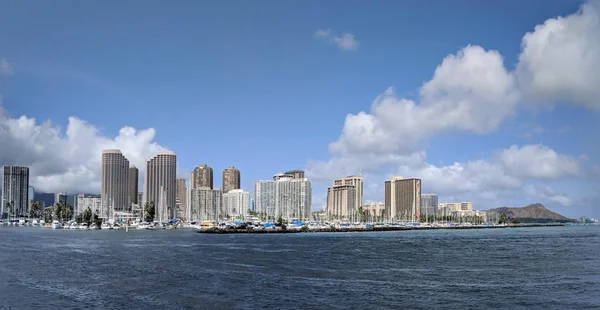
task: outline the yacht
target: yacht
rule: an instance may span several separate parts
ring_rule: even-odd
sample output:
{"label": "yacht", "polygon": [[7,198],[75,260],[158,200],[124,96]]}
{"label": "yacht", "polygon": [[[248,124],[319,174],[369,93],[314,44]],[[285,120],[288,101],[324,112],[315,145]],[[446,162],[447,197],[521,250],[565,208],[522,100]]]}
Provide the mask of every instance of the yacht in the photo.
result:
{"label": "yacht", "polygon": [[101,225],[101,229],[106,230],[110,230],[114,228],[110,225],[111,224],[106,223],[104,223]]}
{"label": "yacht", "polygon": [[79,223],[78,229],[83,230],[88,230],[88,225],[85,223],[81,223],[80,225]]}
{"label": "yacht", "polygon": [[70,224],[69,229],[73,229],[74,230],[78,228],[78,226],[76,222],[74,222]]}
{"label": "yacht", "polygon": [[59,221],[55,220],[52,223],[52,229],[62,229],[62,226]]}

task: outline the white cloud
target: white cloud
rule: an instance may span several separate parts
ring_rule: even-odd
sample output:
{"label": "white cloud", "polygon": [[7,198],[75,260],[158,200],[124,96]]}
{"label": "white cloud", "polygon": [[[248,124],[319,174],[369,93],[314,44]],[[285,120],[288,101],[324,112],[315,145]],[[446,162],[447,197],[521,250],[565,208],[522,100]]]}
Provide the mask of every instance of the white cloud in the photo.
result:
{"label": "white cloud", "polygon": [[13,71],[12,67],[11,66],[6,59],[0,59],[0,75],[12,75]]}
{"label": "white cloud", "polygon": [[542,24],[535,27],[534,31],[526,34],[522,40],[522,51],[517,69],[520,85],[525,93],[534,100],[549,103],[564,101],[594,109],[600,110],[600,47],[600,1],[591,1],[582,5],[577,13],[568,16],[548,19]]}
{"label": "white cloud", "polygon": [[509,148],[503,150],[497,154],[498,159],[502,166],[506,170],[512,175],[519,177],[542,179],[555,179],[571,175],[577,175],[579,172],[579,161],[575,158],[571,156],[563,155],[557,153],[553,150],[546,146],[538,145],[526,145],[520,148],[514,145]]}
{"label": "white cloud", "polygon": [[[58,127],[49,122],[37,123],[35,119],[24,116],[17,118],[11,118],[4,113],[0,113],[0,144],[2,148],[0,155],[0,163],[8,165],[22,165],[30,167],[30,184],[36,187],[36,191],[55,192],[61,191],[98,193],[100,189],[101,165],[101,153],[102,149],[115,148],[120,149],[130,162],[139,168],[145,166],[145,159],[153,155],[162,148],[153,141],[155,134],[154,129],[137,130],[130,127],[122,127],[117,137],[104,137],[95,126],[75,117],[70,117],[67,128],[64,132]],[[142,168],[139,173],[144,173]]]}
{"label": "white cloud", "polygon": [[422,86],[420,92],[420,103],[397,97],[391,88],[376,98],[371,107],[370,113],[361,112],[355,115],[349,114],[346,118],[340,139],[329,146],[331,154],[361,154],[368,153],[391,154],[405,154],[417,151],[419,142],[445,130],[454,130],[479,134],[488,133],[496,130],[504,119],[511,115],[519,97],[513,76],[507,72],[503,64],[503,59],[497,51],[486,51],[478,46],[467,46],[456,54],[447,56],[436,69],[433,78]]}
{"label": "white cloud", "polygon": [[525,193],[529,195],[534,198],[537,198],[566,207],[573,205],[573,201],[564,194],[555,192],[555,190],[548,186],[529,185],[525,190]]}
{"label": "white cloud", "polygon": [[356,40],[354,35],[349,33],[343,33],[342,35],[338,35],[330,29],[322,29],[315,32],[314,37],[320,40],[324,41],[328,43],[335,44],[339,49],[347,51],[352,51],[357,50],[359,46],[359,42]]}

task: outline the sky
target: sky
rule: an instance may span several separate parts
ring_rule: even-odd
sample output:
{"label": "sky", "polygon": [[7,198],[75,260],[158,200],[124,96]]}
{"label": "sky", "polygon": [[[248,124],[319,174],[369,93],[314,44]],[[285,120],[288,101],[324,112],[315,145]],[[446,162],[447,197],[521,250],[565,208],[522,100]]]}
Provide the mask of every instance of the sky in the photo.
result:
{"label": "sky", "polygon": [[325,203],[327,186],[340,176],[361,174],[365,182],[365,202],[383,201],[384,181],[392,176],[421,177],[423,193],[438,193],[440,202],[473,201],[475,210],[507,206],[517,207],[539,202],[555,212],[571,217],[600,217],[600,147],[595,137],[600,128],[600,1],[549,0],[465,1],[224,1],[18,1],[0,0],[0,165],[23,165],[31,167],[30,183],[40,192],[99,192],[101,149],[118,148],[139,168],[161,148],[178,152],[178,177],[188,177],[194,167],[206,163],[215,170],[215,187],[221,187],[221,170],[232,165],[241,171],[242,188],[252,192],[254,181],[269,179],[277,172],[303,168],[313,184],[313,210],[320,210]]}

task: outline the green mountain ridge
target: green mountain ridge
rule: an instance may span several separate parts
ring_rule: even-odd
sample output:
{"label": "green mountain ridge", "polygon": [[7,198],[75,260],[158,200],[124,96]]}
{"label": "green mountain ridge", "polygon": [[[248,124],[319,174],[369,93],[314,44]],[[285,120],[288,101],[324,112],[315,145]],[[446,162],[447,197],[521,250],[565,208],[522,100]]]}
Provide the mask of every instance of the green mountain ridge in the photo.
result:
{"label": "green mountain ridge", "polygon": [[559,214],[551,211],[546,208],[543,204],[539,203],[535,203],[524,207],[504,207],[487,210],[492,212],[496,212],[499,214],[504,214],[510,218],[533,220],[542,220],[565,221],[570,221],[570,219]]}

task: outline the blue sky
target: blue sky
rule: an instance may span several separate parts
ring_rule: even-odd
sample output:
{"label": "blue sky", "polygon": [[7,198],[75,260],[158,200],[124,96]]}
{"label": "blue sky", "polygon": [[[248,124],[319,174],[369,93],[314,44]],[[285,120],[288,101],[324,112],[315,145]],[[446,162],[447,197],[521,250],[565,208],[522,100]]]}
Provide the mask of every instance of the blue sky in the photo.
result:
{"label": "blue sky", "polygon": [[[421,102],[418,89],[431,79],[442,60],[471,44],[499,52],[509,73],[517,68],[524,35],[548,19],[576,13],[582,1],[507,1],[217,1],[211,2],[189,1],[69,1],[51,2],[29,1],[0,1],[0,58],[10,63],[12,74],[0,77],[2,105],[12,121],[22,115],[35,119],[38,127],[47,119],[64,131],[57,138],[65,141],[71,115],[96,128],[92,139],[74,139],[65,146],[94,149],[93,141],[115,140],[123,126],[155,130],[154,143],[177,152],[180,175],[184,175],[203,162],[214,168],[218,185],[221,170],[233,164],[242,172],[242,187],[251,191],[253,182],[285,170],[306,168],[314,179],[314,209],[320,209],[329,178],[362,171],[368,181],[380,184],[369,192],[366,200],[383,200],[382,182],[387,176],[404,171],[423,171],[413,167],[399,168],[397,162],[371,167],[349,164],[325,173],[314,163],[331,164],[336,157],[327,147],[339,139],[347,114],[369,113],[375,98],[393,86],[397,97]],[[596,109],[573,104],[568,96],[539,100],[530,97],[519,99],[515,108],[492,130],[453,130],[450,125],[417,141],[418,148],[409,152],[426,152],[426,163],[440,167],[486,159],[511,146],[541,145],[578,161],[578,172],[539,178],[523,176],[518,187],[485,190],[496,193],[494,199],[478,197],[477,191],[454,190],[423,181],[424,191],[438,191],[448,199],[475,200],[476,206],[521,205],[539,201],[568,216],[600,216],[598,209],[579,200],[598,201],[596,178],[582,175],[596,167],[599,150],[593,132],[599,129]],[[93,189],[99,175],[89,162],[64,160],[64,170],[43,175],[45,170],[31,159],[39,174],[36,186],[47,189],[77,187],[71,191]],[[353,35],[358,48],[351,50],[340,49],[332,39],[345,33]],[[153,148],[148,140],[141,151],[127,150],[138,164]],[[515,195],[526,186],[537,192],[530,197]],[[330,37],[320,39],[314,33],[331,28]],[[556,204],[559,199],[545,200],[558,196],[570,199],[570,203]],[[405,156],[408,150],[393,149],[390,154]],[[553,194],[540,195],[542,187],[550,187]],[[436,115],[426,121],[439,122],[445,115]],[[21,160],[4,156],[7,163]],[[357,158],[345,152],[343,158]],[[533,106],[530,101],[544,101]]]}

